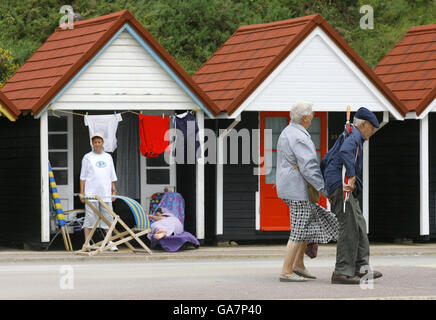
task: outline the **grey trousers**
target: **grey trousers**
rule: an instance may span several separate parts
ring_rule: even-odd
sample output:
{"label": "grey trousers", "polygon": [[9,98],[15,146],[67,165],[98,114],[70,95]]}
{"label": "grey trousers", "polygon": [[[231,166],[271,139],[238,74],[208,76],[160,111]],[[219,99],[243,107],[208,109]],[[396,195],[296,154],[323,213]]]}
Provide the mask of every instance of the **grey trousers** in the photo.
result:
{"label": "grey trousers", "polygon": [[337,217],[339,224],[339,234],[337,246],[335,272],[347,276],[354,276],[356,272],[364,272],[368,270],[369,266],[369,258],[370,252],[365,219],[364,218],[357,199],[351,194],[346,204],[345,213],[343,211],[343,203],[342,186],[335,190],[331,196],[332,204],[332,211]]}

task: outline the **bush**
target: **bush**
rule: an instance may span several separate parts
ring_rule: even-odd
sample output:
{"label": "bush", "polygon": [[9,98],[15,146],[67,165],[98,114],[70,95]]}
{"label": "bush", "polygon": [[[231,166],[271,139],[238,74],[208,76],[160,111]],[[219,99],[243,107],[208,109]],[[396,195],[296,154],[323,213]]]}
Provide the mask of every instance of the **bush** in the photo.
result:
{"label": "bush", "polygon": [[[341,1],[323,0],[168,0],[27,0],[0,0],[0,47],[14,51],[14,63],[21,65],[48,37],[56,28],[62,15],[58,12],[63,5],[71,5],[74,11],[87,19],[125,9],[129,9],[143,25],[180,64],[191,75],[242,25],[269,22],[319,13],[337,30],[370,67],[374,67],[411,26],[434,23],[436,12],[436,1],[428,0],[348,0]],[[366,3],[374,8],[374,30],[363,30],[358,26],[361,15],[358,9]]]}
{"label": "bush", "polygon": [[14,61],[13,57],[10,51],[0,48],[0,87],[2,87],[7,80],[13,75],[18,68],[18,64],[15,64]]}

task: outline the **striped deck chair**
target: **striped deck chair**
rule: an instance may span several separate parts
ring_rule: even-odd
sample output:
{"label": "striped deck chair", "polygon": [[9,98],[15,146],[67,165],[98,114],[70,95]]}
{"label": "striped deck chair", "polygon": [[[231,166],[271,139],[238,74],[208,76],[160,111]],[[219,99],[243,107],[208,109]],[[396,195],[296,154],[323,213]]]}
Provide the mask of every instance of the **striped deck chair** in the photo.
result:
{"label": "striped deck chair", "polygon": [[[76,254],[94,255],[109,249],[114,246],[124,244],[133,252],[144,252],[152,254],[151,250],[147,247],[139,237],[151,232],[149,218],[143,207],[136,200],[123,196],[112,196],[115,198],[121,199],[127,204],[133,215],[135,220],[136,226],[135,228],[129,228],[126,224],[99,196],[93,197],[85,197],[85,202],[94,212],[99,217],[87,238],[81,250],[75,251]],[[109,226],[108,232],[103,240],[90,246],[90,241],[101,220]],[[114,218],[113,222],[111,223],[105,219],[105,218],[101,213],[89,200],[97,200]],[[136,249],[129,241],[135,240],[144,249]],[[116,229],[118,223],[125,231],[121,232]]]}
{"label": "striped deck chair", "polygon": [[[68,251],[72,251],[72,245],[71,240],[69,236],[68,229],[66,228],[66,224],[64,213],[60,199],[56,183],[51,165],[49,163],[48,167],[49,173],[49,177],[50,189],[52,197],[54,208],[56,212],[56,217],[60,230],[59,230],[62,234],[66,250]],[[55,237],[60,233],[58,232]],[[52,243],[50,242],[49,246]]]}

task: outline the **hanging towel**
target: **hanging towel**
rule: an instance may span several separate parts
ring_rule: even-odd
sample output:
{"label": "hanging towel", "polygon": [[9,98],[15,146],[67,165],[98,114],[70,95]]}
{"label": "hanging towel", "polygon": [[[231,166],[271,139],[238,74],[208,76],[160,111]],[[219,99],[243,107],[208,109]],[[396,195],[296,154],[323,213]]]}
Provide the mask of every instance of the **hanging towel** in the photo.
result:
{"label": "hanging towel", "polygon": [[145,115],[139,114],[139,126],[140,144],[140,148],[141,154],[149,158],[156,157],[160,154],[164,152],[169,146],[168,129],[169,131],[169,116],[162,117],[160,116],[155,116]]}
{"label": "hanging towel", "polygon": [[106,152],[113,152],[117,147],[117,141],[116,134],[118,126],[118,122],[122,121],[121,114],[111,114],[107,115],[85,115],[84,119],[85,125],[89,127],[90,140],[90,144],[92,148],[92,142],[91,138],[94,133],[99,133],[103,135],[104,142],[103,149]]}
{"label": "hanging towel", "polygon": [[[175,128],[182,131],[184,138],[184,142],[188,146],[195,142],[195,156],[192,158],[197,159],[197,150],[200,146],[200,142],[198,140],[198,132],[199,130],[196,118],[193,114],[189,113],[184,113],[176,116],[174,120]],[[187,151],[190,151],[189,147],[187,147]]]}

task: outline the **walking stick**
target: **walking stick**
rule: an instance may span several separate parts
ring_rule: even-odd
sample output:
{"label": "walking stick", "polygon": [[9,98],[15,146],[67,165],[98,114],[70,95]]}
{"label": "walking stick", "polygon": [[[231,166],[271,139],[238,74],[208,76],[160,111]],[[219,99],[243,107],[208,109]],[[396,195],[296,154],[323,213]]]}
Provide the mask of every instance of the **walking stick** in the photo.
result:
{"label": "walking stick", "polygon": [[53,172],[51,167],[49,163],[49,180],[52,197],[54,201],[57,215],[56,215],[59,226],[61,229],[62,234],[66,251],[73,251],[71,240],[69,236],[69,233],[65,225],[66,225],[65,217],[63,213],[62,205],[59,198],[59,195]]}
{"label": "walking stick", "polygon": [[[351,112],[351,108],[348,104],[347,108],[346,117],[346,121],[344,134],[346,135],[344,138],[350,134],[351,133],[350,116]],[[349,193],[347,192],[343,192],[343,212],[345,213],[346,202],[348,201],[349,197]],[[348,177],[346,174],[346,170],[345,166],[343,166],[342,171],[343,183],[344,185],[348,183]]]}

